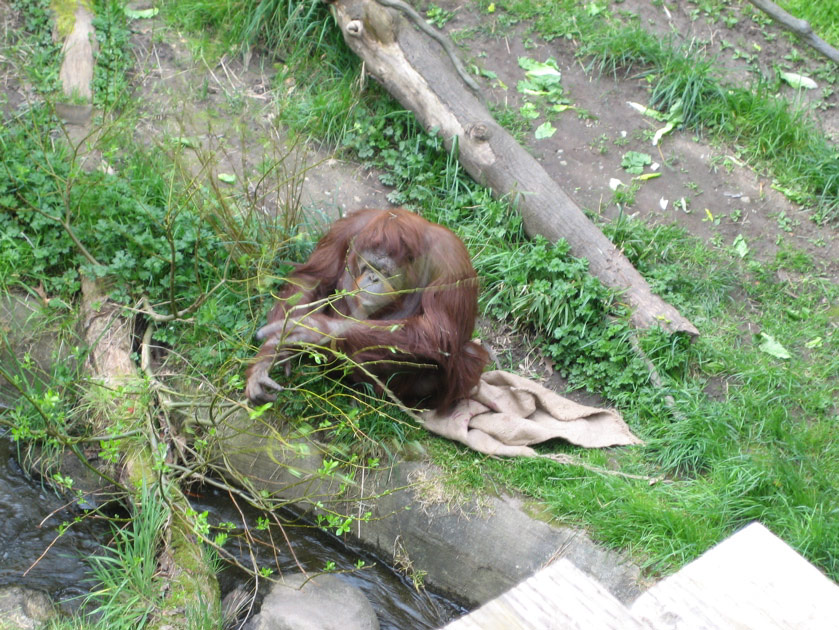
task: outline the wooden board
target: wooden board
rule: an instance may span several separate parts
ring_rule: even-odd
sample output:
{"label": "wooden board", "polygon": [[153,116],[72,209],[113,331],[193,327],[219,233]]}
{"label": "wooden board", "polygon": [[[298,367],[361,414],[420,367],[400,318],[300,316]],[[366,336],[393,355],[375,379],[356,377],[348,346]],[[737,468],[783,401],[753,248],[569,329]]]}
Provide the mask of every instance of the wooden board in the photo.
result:
{"label": "wooden board", "polygon": [[443,630],[642,630],[643,626],[635,620],[627,609],[602,586],[578,569],[568,559],[560,559],[507,592],[464,617],[449,623]]}
{"label": "wooden board", "polygon": [[753,630],[834,630],[839,627],[839,586],[832,582],[784,542],[759,523],[754,523],[736,533],[672,576],[660,582],[641,596],[631,607],[632,614],[657,630],[712,630],[722,629]]}

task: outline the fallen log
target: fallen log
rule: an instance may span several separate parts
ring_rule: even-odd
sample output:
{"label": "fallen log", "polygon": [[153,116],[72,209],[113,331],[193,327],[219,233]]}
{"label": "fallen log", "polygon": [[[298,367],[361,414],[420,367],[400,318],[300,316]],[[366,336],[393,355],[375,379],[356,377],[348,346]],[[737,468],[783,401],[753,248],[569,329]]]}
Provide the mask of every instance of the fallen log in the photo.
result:
{"label": "fallen log", "polygon": [[[182,614],[183,609],[208,611],[212,614],[220,612],[220,593],[214,570],[193,530],[193,518],[189,516],[190,504],[176,482],[160,469],[155,430],[141,429],[155,413],[143,393],[146,386],[132,359],[132,324],[121,315],[121,308],[109,300],[102,281],[83,276],[80,311],[80,336],[89,350],[85,368],[88,378],[88,395],[93,402],[86,418],[89,429],[95,435],[107,435],[115,417],[130,423],[149,440],[136,440],[124,455],[119,476],[128,501],[137,510],[143,510],[144,492],[155,485],[165,503],[168,517],[161,535],[162,547],[157,558],[159,575],[166,580],[163,595],[146,621],[151,628],[186,629],[191,621]],[[61,6],[61,15],[72,16],[70,29],[63,29],[59,23],[56,31],[66,31],[60,77],[65,97],[87,101],[82,107],[68,102],[56,107],[63,117],[81,126],[80,136],[87,137],[91,110],[94,42],[93,13],[86,2],[74,0]],[[63,225],[87,260],[96,263],[65,221]],[[74,448],[85,468],[95,468],[79,450]],[[111,470],[99,470],[102,477],[110,479]],[[103,461],[102,468],[109,468]]]}
{"label": "fallen log", "polygon": [[750,0],[751,4],[763,11],[777,22],[780,26],[793,33],[814,49],[839,65],[839,50],[829,44],[814,33],[810,24],[805,20],[796,18],[769,0]]}
{"label": "fallen log", "polygon": [[[121,463],[120,481],[128,493],[126,497],[135,510],[143,509],[143,490],[156,487],[165,499],[167,517],[161,535],[162,548],[157,558],[159,575],[166,580],[163,596],[147,621],[152,629],[185,630],[193,620],[178,612],[185,608],[192,611],[209,610],[211,615],[220,612],[220,593],[215,573],[194,530],[193,518],[189,515],[190,505],[180,487],[161,469],[153,433],[147,433],[149,440],[140,440],[129,446]],[[93,280],[82,276],[81,335],[90,350],[85,366],[91,390],[96,389],[97,413],[90,413],[87,420],[97,433],[107,433],[108,423],[115,417],[131,416],[138,426],[142,426],[153,412],[141,394],[145,386],[132,360],[131,322],[122,317],[120,307],[109,300],[100,280]],[[129,410],[125,411],[125,399],[130,399]]]}
{"label": "fallen log", "polygon": [[574,256],[588,259],[590,272],[608,286],[621,292],[633,310],[631,321],[635,326],[643,328],[659,326],[668,331],[698,335],[697,329],[672,306],[653,293],[648,284],[628,260],[585,215],[536,160],[504,129],[496,122],[479,98],[465,86],[444,49],[406,21],[401,10],[390,8],[402,4],[397,0],[337,0],[330,5],[346,42],[364,62],[365,70],[378,80],[393,97],[413,112],[426,130],[437,129],[449,149],[456,144],[459,160],[468,174],[480,184],[490,187],[497,197],[509,197],[522,216],[525,229],[529,235],[541,234],[552,242],[565,238]]}

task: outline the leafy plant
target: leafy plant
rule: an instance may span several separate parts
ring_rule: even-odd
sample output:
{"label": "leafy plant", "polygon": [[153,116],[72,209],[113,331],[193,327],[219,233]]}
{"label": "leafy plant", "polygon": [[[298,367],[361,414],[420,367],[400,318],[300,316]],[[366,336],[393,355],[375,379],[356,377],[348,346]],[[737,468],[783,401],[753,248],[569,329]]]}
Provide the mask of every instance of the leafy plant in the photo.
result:
{"label": "leafy plant", "polygon": [[130,30],[127,23],[124,5],[114,0],[100,0],[93,22],[98,44],[94,68],[94,75],[92,84],[94,105],[99,108],[110,111],[126,106],[131,92],[130,79],[130,71],[133,65],[133,54],[129,48]]}
{"label": "leafy plant", "polygon": [[622,156],[621,165],[628,173],[639,175],[643,173],[644,167],[652,163],[652,159],[649,154],[633,151],[628,151]]}
{"label": "leafy plant", "polygon": [[438,28],[443,28],[447,22],[454,18],[454,12],[446,10],[436,5],[432,4],[426,11],[426,15],[430,23]]}
{"label": "leafy plant", "polygon": [[16,35],[13,47],[20,64],[29,79],[42,94],[55,95],[61,90],[59,79],[59,65],[61,57],[61,44],[52,37],[52,13],[49,0],[14,0],[10,3],[13,10],[22,17],[23,27]]}

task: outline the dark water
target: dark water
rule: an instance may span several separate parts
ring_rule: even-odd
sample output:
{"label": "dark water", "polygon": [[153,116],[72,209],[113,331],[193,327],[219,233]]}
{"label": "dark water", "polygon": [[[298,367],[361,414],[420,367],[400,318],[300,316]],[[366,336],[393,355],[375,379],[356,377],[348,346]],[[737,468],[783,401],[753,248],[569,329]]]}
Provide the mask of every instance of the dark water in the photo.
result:
{"label": "dark water", "polygon": [[73,521],[75,513],[67,508],[67,501],[28,477],[17,464],[15,444],[0,435],[0,586],[23,585],[49,592],[56,601],[73,600],[86,593],[91,585],[86,580],[86,566],[80,559],[99,551],[101,540],[106,540],[109,530],[104,523],[87,520],[73,525],[57,539],[59,527],[63,521]]}
{"label": "dark water", "polygon": [[[17,464],[15,444],[0,435],[0,586],[21,585],[46,591],[67,610],[73,610],[91,586],[84,558],[100,552],[101,546],[110,539],[110,527],[102,521],[87,519],[73,525],[62,536],[57,537],[61,522],[74,520],[76,513],[68,509],[67,502],[26,475]],[[437,595],[417,591],[379,559],[359,549],[346,545],[316,528],[290,524],[284,528],[294,552],[294,557],[279,530],[255,531],[255,535],[266,540],[273,537],[274,549],[258,545],[254,548],[259,565],[286,572],[300,571],[293,556],[307,572],[320,572],[328,562],[334,562],[336,570],[349,572],[340,576],[362,590],[376,610],[382,630],[408,630],[437,628],[465,613],[464,609]],[[194,502],[195,510],[209,512],[209,523],[229,522],[241,529],[243,516],[252,528],[260,513],[243,508],[240,513],[226,496],[211,490],[202,490]],[[226,568],[219,577],[222,591],[226,592],[246,581],[245,573]],[[250,567],[251,561],[247,547],[233,534],[224,548],[235,554],[243,565]],[[368,568],[352,571],[360,558]],[[283,520],[294,520],[293,514],[283,514]]]}
{"label": "dark water", "polygon": [[[328,561],[335,562],[335,571],[347,571],[339,576],[361,590],[375,609],[382,630],[417,630],[438,628],[468,611],[441,596],[425,591],[417,592],[413,585],[387,566],[380,558],[358,547],[329,535],[291,513],[285,513],[280,516],[286,524],[284,530],[290,541],[293,557],[278,528],[271,528],[270,536],[274,540],[275,551],[263,544],[251,548],[257,553],[258,565],[289,573],[300,572],[294,557],[306,572],[319,573]],[[192,499],[195,510],[208,510],[211,524],[227,521],[241,526],[243,516],[252,527],[259,513],[239,505],[243,513],[238,512],[226,497],[214,491],[206,491],[199,499]],[[251,560],[247,546],[231,540],[224,548],[235,553],[243,565],[250,566]],[[234,570],[228,570],[220,576],[222,591],[228,591],[243,580],[243,575]],[[363,559],[366,569],[355,570],[356,562]],[[254,532],[255,536],[267,540],[269,536],[266,532]]]}

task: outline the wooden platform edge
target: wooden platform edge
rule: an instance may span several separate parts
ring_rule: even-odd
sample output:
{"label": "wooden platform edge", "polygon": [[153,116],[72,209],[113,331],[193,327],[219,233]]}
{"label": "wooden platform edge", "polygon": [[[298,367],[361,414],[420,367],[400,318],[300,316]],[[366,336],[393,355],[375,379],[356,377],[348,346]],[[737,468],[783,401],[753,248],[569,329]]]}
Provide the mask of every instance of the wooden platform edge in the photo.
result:
{"label": "wooden platform edge", "polygon": [[839,587],[788,545],[760,523],[754,522],[711,549],[675,574],[658,583],[639,597],[630,608],[634,616],[654,629],[691,630],[734,628],[741,630],[787,630],[791,628],[813,630],[835,630],[839,625]]}
{"label": "wooden platform edge", "polygon": [[568,560],[563,558],[536,573],[513,588],[467,615],[449,623],[443,630],[640,630],[645,628],[620,601],[601,585],[584,573]]}

